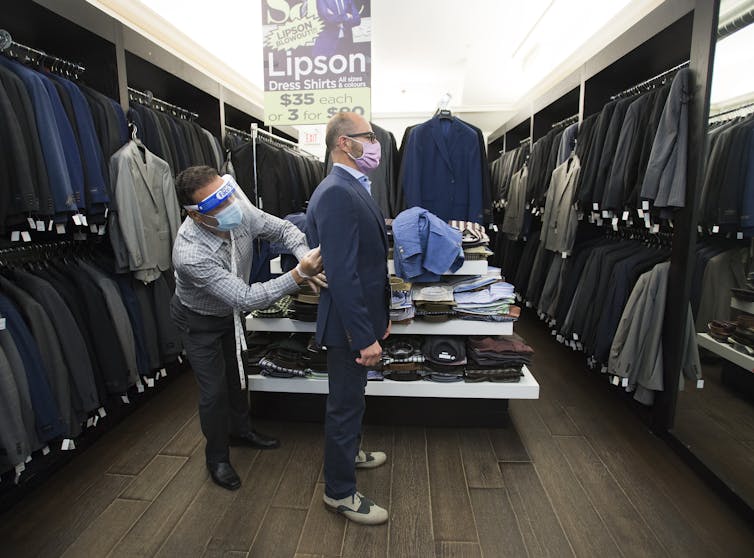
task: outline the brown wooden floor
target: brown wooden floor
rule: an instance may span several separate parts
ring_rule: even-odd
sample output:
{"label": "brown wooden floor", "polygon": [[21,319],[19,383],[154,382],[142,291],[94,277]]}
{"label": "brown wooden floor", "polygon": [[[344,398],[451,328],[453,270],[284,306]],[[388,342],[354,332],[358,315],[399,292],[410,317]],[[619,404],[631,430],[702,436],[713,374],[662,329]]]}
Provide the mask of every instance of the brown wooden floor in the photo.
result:
{"label": "brown wooden floor", "polygon": [[258,425],[282,437],[284,446],[276,451],[239,450],[232,453],[233,462],[245,481],[240,491],[228,493],[212,484],[205,471],[192,376],[187,374],[77,458],[36,492],[0,520],[0,553],[3,557],[60,556],[288,557],[293,556],[495,557],[510,556],[752,556],[754,533],[659,440],[652,436],[611,388],[585,369],[583,357],[555,344],[541,325],[527,316],[516,327],[538,351],[533,370],[541,385],[541,400],[511,402],[513,429],[435,429],[412,427],[367,427],[364,447],[387,450],[390,461],[384,468],[359,472],[360,489],[391,511],[391,523],[378,527],[360,527],[325,511],[322,504],[322,434],[320,425],[288,423]]}

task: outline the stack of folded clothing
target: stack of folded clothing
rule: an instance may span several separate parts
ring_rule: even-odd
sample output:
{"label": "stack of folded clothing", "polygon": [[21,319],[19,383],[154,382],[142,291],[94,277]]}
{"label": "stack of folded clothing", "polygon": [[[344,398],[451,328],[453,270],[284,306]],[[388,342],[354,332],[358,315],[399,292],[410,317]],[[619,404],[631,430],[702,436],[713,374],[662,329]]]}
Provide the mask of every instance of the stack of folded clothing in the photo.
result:
{"label": "stack of folded clothing", "polygon": [[462,244],[465,260],[485,260],[490,256],[494,254],[488,247],[490,240],[488,235],[484,227],[477,223],[465,221],[451,220],[448,225],[462,232]]}
{"label": "stack of folded clothing", "polygon": [[392,276],[390,280],[391,295],[390,320],[394,323],[405,323],[409,322],[414,318],[415,312],[412,299],[412,287],[411,283],[406,282],[399,278]]}
{"label": "stack of folded clothing", "polygon": [[497,336],[493,337],[481,336],[472,336],[467,339],[469,362],[466,368],[466,382],[488,381],[495,382],[516,382],[521,379],[523,366],[530,364],[534,352],[519,335],[514,334],[509,336]]}
{"label": "stack of folded clothing", "polygon": [[316,322],[319,300],[319,293],[315,292],[307,283],[304,283],[295,297],[291,306],[291,318],[302,321],[311,322]]}
{"label": "stack of folded clothing", "polygon": [[289,334],[281,333],[255,332],[250,332],[246,334],[247,350],[244,355],[244,364],[246,372],[250,374],[260,374],[262,370],[260,364],[260,360],[266,356],[272,346],[273,346],[279,341],[286,338]]}
{"label": "stack of folded clothing", "polygon": [[312,371],[312,377],[316,378],[325,379],[328,377],[327,370],[327,356],[326,349],[317,343],[314,335],[311,335],[307,344],[306,351],[302,356],[302,364],[308,369]]}
{"label": "stack of folded clothing", "polygon": [[464,336],[432,336],[425,339],[423,348],[426,359],[426,373],[425,378],[433,381],[446,383],[463,381],[467,361]]}
{"label": "stack of folded clothing", "polygon": [[252,317],[257,318],[285,318],[289,317],[292,299],[289,295],[284,296],[271,306],[269,308],[260,310],[255,310],[251,312]]}
{"label": "stack of folded clothing", "polygon": [[421,349],[421,339],[413,336],[394,336],[387,339],[383,346],[383,354],[381,362],[382,368],[382,375],[386,378],[401,381],[411,381],[423,379],[425,358]]}
{"label": "stack of folded clothing", "polygon": [[304,358],[308,356],[309,336],[305,334],[291,334],[285,338],[270,345],[266,354],[258,361],[263,375],[281,378],[308,377],[313,374],[313,370],[307,366],[308,362]]}
{"label": "stack of folded clothing", "polygon": [[426,321],[435,322],[443,322],[455,316],[455,304],[453,292],[453,285],[445,283],[434,283],[427,285],[414,285],[411,296],[416,306],[415,316]]}
{"label": "stack of folded clothing", "polygon": [[454,292],[454,297],[456,304],[456,312],[459,317],[489,321],[508,321],[513,318],[510,312],[511,306],[515,301],[514,287],[508,283],[500,281],[473,291]]}

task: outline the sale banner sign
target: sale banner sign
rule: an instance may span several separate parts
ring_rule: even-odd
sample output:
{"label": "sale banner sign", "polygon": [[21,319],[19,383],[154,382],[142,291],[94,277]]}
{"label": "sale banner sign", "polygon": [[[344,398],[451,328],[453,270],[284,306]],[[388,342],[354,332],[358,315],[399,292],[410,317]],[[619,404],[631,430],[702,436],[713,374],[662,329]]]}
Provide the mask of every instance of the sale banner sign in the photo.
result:
{"label": "sale banner sign", "polygon": [[298,125],[326,123],[336,112],[345,111],[357,112],[369,120],[371,116],[371,25],[370,0],[262,0],[265,111],[265,125]]}

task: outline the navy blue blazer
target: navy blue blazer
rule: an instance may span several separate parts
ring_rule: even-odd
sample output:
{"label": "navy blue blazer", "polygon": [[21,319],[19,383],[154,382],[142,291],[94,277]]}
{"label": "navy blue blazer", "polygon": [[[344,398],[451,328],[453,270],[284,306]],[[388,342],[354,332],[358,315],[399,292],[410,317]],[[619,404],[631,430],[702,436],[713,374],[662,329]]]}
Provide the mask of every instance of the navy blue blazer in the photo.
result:
{"label": "navy blue blazer", "polygon": [[387,267],[388,245],[384,220],[379,208],[362,184],[343,168],[335,167],[314,191],[307,210],[307,239],[310,247],[320,246],[329,287],[321,292],[318,314],[316,339],[318,343],[327,346],[349,347],[355,351],[364,349],[383,337],[388,324],[390,295]]}
{"label": "navy blue blazer", "polygon": [[402,174],[405,207],[421,206],[443,220],[464,220],[483,223],[483,187],[481,167],[481,156],[477,132],[456,118],[448,119],[434,118],[414,128],[411,133],[404,153]]}

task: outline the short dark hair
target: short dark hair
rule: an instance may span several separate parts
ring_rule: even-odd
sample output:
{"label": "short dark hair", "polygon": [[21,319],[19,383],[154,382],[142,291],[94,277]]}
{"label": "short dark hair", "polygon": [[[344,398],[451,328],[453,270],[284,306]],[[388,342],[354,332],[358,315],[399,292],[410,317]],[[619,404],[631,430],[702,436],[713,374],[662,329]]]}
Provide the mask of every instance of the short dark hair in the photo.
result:
{"label": "short dark hair", "polygon": [[343,112],[338,112],[329,121],[326,128],[326,148],[331,152],[335,149],[339,137],[343,135],[347,135],[354,132],[355,124],[353,118],[353,113]]}
{"label": "short dark hair", "polygon": [[193,205],[196,203],[193,196],[196,191],[210,183],[218,176],[218,172],[214,168],[204,165],[199,166],[193,166],[184,170],[177,176],[175,186],[178,200],[181,205]]}

